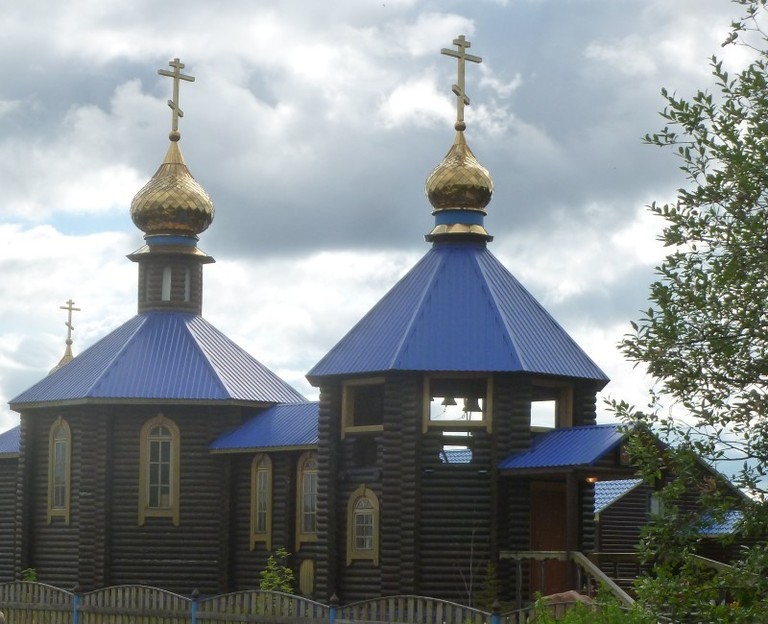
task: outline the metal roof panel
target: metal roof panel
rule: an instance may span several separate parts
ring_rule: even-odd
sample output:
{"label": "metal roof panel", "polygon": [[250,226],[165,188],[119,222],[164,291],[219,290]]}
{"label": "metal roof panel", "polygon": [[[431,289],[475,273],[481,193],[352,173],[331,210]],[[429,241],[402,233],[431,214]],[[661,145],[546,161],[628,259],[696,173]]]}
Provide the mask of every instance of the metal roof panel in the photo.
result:
{"label": "metal roof panel", "polygon": [[46,377],[10,402],[14,410],[29,404],[74,401],[88,399],[128,399],[274,402],[304,402],[305,398],[239,347],[200,316],[182,313],[153,311],[137,315],[90,347],[67,364]]}
{"label": "metal roof panel", "polygon": [[599,513],[606,508],[623,497],[642,483],[642,479],[625,479],[621,480],[615,480],[597,481],[594,485],[594,513]]}
{"label": "metal roof panel", "polygon": [[307,375],[310,380],[324,376],[374,373],[391,370],[527,372],[595,380],[603,384],[609,379],[541,306],[483,245],[465,244],[436,244],[341,340]]}
{"label": "metal roof panel", "polygon": [[5,455],[17,455],[20,451],[20,425],[18,425],[0,434],[0,456]]}
{"label": "metal roof panel", "polygon": [[232,451],[255,450],[274,448],[313,446],[318,444],[318,423],[319,403],[315,402],[289,404],[279,404],[269,408],[253,417],[236,429],[221,436],[208,447],[214,451]]}
{"label": "metal roof panel", "polygon": [[557,429],[543,433],[533,439],[529,450],[509,456],[498,465],[501,470],[506,470],[579,466],[590,466],[621,443],[625,436],[619,424],[606,424]]}

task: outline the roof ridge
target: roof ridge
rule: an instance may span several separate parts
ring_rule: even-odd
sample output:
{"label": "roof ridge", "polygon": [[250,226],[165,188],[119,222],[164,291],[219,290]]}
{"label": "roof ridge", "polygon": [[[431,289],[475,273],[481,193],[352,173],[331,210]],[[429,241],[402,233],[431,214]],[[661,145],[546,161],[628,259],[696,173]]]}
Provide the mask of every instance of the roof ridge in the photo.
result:
{"label": "roof ridge", "polygon": [[[195,347],[203,357],[206,366],[211,372],[225,395],[232,396],[233,390],[225,381],[221,373],[212,361],[209,353],[204,349],[189,322],[199,319],[205,322],[210,328],[215,329],[212,325],[208,324],[201,315],[196,314],[182,320],[184,325]],[[238,349],[240,346],[233,343]]]}
{"label": "roof ridge", "polygon": [[[104,381],[107,374],[111,372],[114,365],[125,353],[131,343],[133,337],[137,335],[148,320],[148,313],[137,313],[133,318],[141,319],[130,333],[130,338],[122,341],[122,343],[114,355],[108,359],[108,365],[103,366],[100,372],[96,376],[94,380],[82,394],[85,398],[96,392],[96,390]],[[126,325],[124,323],[101,339],[82,352],[79,357],[82,357],[90,348],[95,346],[105,338],[111,335]],[[126,323],[130,322],[130,318]],[[60,370],[64,370],[63,366]]]}
{"label": "roof ridge", "polygon": [[[407,343],[412,334],[415,329],[416,321],[422,311],[427,296],[431,291],[431,287],[443,264],[443,260],[438,254],[439,261],[435,262],[430,271],[429,279],[425,281],[425,286],[419,296],[417,304],[413,306],[413,311],[406,325],[406,329],[402,334],[394,351],[389,366],[390,369],[394,368],[396,364],[400,359],[402,354],[403,345]],[[437,254],[436,248],[432,248],[425,257],[433,253]]]}

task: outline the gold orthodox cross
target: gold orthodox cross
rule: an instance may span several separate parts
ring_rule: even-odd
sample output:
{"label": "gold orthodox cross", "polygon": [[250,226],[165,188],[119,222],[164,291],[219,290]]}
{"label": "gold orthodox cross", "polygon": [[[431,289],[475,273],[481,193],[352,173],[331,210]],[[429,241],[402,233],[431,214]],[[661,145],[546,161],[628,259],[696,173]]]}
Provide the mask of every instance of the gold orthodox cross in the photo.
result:
{"label": "gold orthodox cross", "polygon": [[471,43],[465,39],[465,35],[460,35],[458,38],[453,40],[453,44],[457,46],[458,50],[454,50],[446,48],[441,49],[441,53],[458,59],[458,83],[452,86],[452,91],[457,97],[457,115],[456,130],[462,130],[465,128],[464,119],[464,107],[470,105],[470,100],[465,91],[465,61],[477,63],[483,62],[481,57],[466,54],[466,50],[471,47]]}
{"label": "gold orthodox cross", "polygon": [[71,299],[67,301],[65,306],[60,306],[60,309],[68,311],[68,315],[67,320],[65,324],[67,328],[67,335],[66,344],[71,346],[72,342],[71,335],[74,328],[72,322],[72,315],[73,311],[81,311],[81,309],[74,307],[74,301]]}
{"label": "gold orthodox cross", "polygon": [[181,73],[181,71],[185,66],[178,57],[168,63],[174,70],[171,71],[161,69],[157,71],[159,75],[171,77],[173,80],[173,98],[168,100],[168,104],[172,111],[172,123],[171,140],[178,140],[179,136],[178,127],[178,118],[185,116],[179,106],[179,80],[194,82],[195,78]]}

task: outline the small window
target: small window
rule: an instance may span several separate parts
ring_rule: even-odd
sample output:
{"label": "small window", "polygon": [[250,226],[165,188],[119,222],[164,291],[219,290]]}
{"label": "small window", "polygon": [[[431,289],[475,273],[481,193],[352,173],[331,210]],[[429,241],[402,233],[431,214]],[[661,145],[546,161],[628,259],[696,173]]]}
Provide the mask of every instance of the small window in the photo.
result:
{"label": "small window", "polygon": [[184,301],[189,303],[191,295],[191,273],[189,268],[187,266],[184,273]]}
{"label": "small window", "polygon": [[65,523],[69,525],[70,513],[71,473],[71,431],[67,422],[59,416],[52,426],[49,433],[49,475],[48,498],[48,524],[55,517],[62,517]]}
{"label": "small window", "polygon": [[351,380],[345,382],[343,387],[342,408],[342,437],[348,432],[382,431],[383,425],[384,399],[385,386],[383,378],[375,378],[371,379]]}
{"label": "small window", "polygon": [[161,301],[171,301],[171,295],[172,270],[170,266],[166,266],[163,270],[162,278],[161,293]]}
{"label": "small window", "polygon": [[569,427],[573,426],[572,386],[556,382],[550,383],[543,382],[533,387],[531,406],[531,427],[540,430]]}
{"label": "small window", "polygon": [[301,456],[298,463],[297,478],[297,548],[300,548],[301,542],[317,541],[317,498],[318,476],[318,466],[316,452],[307,452]]}
{"label": "small window", "polygon": [[260,454],[255,457],[252,463],[251,472],[251,549],[253,550],[258,542],[265,543],[267,551],[271,550],[272,500],[272,463],[270,457],[264,454]]}
{"label": "small window", "polygon": [[311,559],[304,559],[299,566],[299,591],[304,596],[311,596],[314,594],[315,584],[315,561]]}
{"label": "small window", "polygon": [[161,415],[144,423],[140,436],[139,515],[139,525],[143,525],[146,517],[171,517],[174,525],[179,525],[179,431],[174,422]]}
{"label": "small window", "polygon": [[650,516],[656,516],[661,517],[665,515],[665,509],[664,500],[658,492],[652,492],[649,497],[648,505]]}
{"label": "small window", "polygon": [[490,433],[491,427],[491,404],[489,398],[492,394],[492,379],[483,377],[427,377],[425,381],[424,412],[425,432],[428,427],[440,426],[445,427],[470,427],[474,426],[485,427]]}
{"label": "small window", "polygon": [[347,552],[347,566],[355,560],[369,560],[378,566],[379,558],[379,541],[378,537],[379,517],[379,502],[374,492],[363,485],[355,490],[349,500],[348,505]]}

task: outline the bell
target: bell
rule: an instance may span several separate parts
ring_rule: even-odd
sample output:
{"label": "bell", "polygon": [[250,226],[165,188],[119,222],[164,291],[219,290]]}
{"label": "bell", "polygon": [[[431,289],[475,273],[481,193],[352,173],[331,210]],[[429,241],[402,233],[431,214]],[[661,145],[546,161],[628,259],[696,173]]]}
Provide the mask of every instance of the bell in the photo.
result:
{"label": "bell", "polygon": [[464,405],[463,412],[482,412],[482,408],[480,407],[479,402],[477,397],[469,397],[464,399]]}
{"label": "bell", "polygon": [[457,405],[455,398],[451,396],[446,396],[443,400],[441,404],[443,406],[453,406]]}

